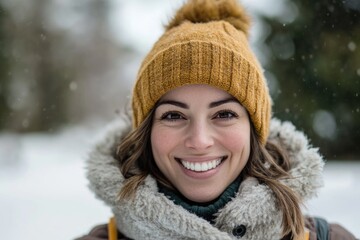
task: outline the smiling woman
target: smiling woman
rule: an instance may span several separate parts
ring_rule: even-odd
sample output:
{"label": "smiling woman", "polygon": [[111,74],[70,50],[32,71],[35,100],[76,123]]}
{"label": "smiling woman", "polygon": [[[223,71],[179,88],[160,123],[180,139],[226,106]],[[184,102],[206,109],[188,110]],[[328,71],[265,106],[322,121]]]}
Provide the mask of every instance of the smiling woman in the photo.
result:
{"label": "smiling woman", "polygon": [[245,108],[229,94],[222,90],[206,85],[187,85],[175,89],[164,95],[155,111],[151,134],[151,143],[153,156],[156,164],[169,182],[167,186],[172,186],[176,189],[186,198],[192,201],[204,203],[215,199],[239,176],[249,157],[250,151],[250,122]]}
{"label": "smiling woman", "polygon": [[88,176],[92,190],[111,207],[115,216],[108,225],[98,226],[82,240],[99,239],[290,239],[356,239],[341,226],[330,224],[319,218],[303,217],[300,205],[315,195],[322,182],[321,175],[323,161],[317,150],[310,147],[306,138],[290,124],[271,119],[271,100],[265,78],[259,63],[249,47],[247,38],[249,21],[244,9],[234,0],[189,0],[178,12],[168,25],[164,34],[156,43],[141,65],[132,95],[132,128],[124,123],[110,131],[106,139],[98,145],[91,155],[88,164]]}

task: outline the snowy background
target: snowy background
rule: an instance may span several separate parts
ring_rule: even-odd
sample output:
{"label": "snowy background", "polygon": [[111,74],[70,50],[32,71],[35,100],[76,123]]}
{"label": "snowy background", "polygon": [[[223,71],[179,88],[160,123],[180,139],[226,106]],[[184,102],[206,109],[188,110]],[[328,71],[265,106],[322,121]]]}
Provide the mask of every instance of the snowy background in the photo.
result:
{"label": "snowy background", "polygon": [[[68,126],[60,130],[49,133],[36,133],[20,134],[3,130],[0,134],[0,225],[1,239],[11,240],[16,239],[51,239],[56,240],[73,239],[89,231],[94,225],[106,222],[112,215],[109,209],[88,190],[85,175],[85,160],[90,148],[99,137],[104,120],[97,120]],[[339,222],[360,238],[360,162],[331,162],[327,163],[324,174],[325,186],[320,192],[318,197],[306,205],[309,214],[323,217],[332,222]],[[127,1],[113,1],[112,12],[110,18],[113,34],[120,41],[136,48],[140,55],[148,51],[152,44],[162,32],[162,23],[166,23],[171,12],[183,1],[178,0],[170,1],[166,0],[148,1],[139,0]],[[258,12],[272,16],[279,16],[284,23],[291,22],[293,15],[282,14],[286,0],[245,0],[244,3],[250,11],[254,13]],[[70,29],[79,16],[76,12],[58,23]],[[134,76],[138,66],[139,60],[135,60],[134,66],[128,66],[127,76]],[[262,30],[255,22],[255,26],[251,34],[254,42]],[[72,83],[69,88],[77,91],[77,98],[82,86]],[[113,94],[114,88],[107,90],[106,98]],[[55,14],[61,5],[71,1],[59,1]],[[104,76],[116,81],[115,72],[113,76]],[[5,0],[9,5],[16,1]],[[257,55],[261,58],[262,52],[258,50]],[[96,117],[95,107],[91,105]],[[127,83],[129,89],[132,83]],[[85,100],[90,100],[86,94]],[[80,110],[75,107],[76,112]]]}
{"label": "snowy background", "polygon": [[[3,239],[50,239],[57,240],[72,239],[85,233],[93,226],[100,223],[105,223],[111,215],[111,211],[88,190],[84,167],[86,156],[90,148],[100,136],[100,126],[96,127],[90,126],[73,126],[52,134],[31,134],[21,135],[4,133],[0,135],[0,229]],[[325,168],[325,186],[321,191],[318,197],[306,205],[310,214],[320,216],[334,222],[338,222],[360,237],[360,222],[359,218],[360,210],[360,164],[355,162],[329,162]]]}

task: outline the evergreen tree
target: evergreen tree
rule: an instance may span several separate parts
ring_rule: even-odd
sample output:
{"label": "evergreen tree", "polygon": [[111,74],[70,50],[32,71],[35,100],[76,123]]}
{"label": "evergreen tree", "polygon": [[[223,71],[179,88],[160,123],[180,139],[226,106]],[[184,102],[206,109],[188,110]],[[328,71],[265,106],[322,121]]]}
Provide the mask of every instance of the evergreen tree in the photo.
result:
{"label": "evergreen tree", "polygon": [[343,1],[336,0],[330,1],[321,0],[317,1],[307,0],[288,0],[289,6],[294,6],[297,10],[297,15],[292,23],[285,23],[273,18],[263,17],[264,23],[272,29],[265,41],[271,51],[271,57],[266,69],[276,77],[275,82],[278,88],[273,95],[274,99],[274,115],[279,118],[292,121],[298,127],[303,129],[312,141],[313,145],[320,147],[321,152],[329,159],[360,159],[360,11],[360,2],[351,0]]}
{"label": "evergreen tree", "polygon": [[[67,124],[72,124],[86,118],[91,111],[95,115],[99,107],[93,105],[94,101],[99,102],[98,98],[106,95],[105,89],[98,87],[108,82],[111,76],[103,76],[113,67],[112,63],[119,59],[119,48],[111,38],[108,28],[108,16],[110,7],[108,2],[94,0],[82,2],[68,2],[58,5],[57,1],[52,0],[16,1],[0,2],[0,130],[4,129],[18,132],[53,131]],[[67,16],[71,21],[63,21]]]}
{"label": "evergreen tree", "polygon": [[6,94],[6,90],[8,86],[9,78],[9,71],[10,73],[9,65],[8,40],[6,37],[6,32],[8,21],[7,23],[7,18],[6,13],[3,8],[1,1],[0,4],[0,129],[3,128],[4,124],[5,124],[5,120],[10,111],[10,110],[7,104]]}

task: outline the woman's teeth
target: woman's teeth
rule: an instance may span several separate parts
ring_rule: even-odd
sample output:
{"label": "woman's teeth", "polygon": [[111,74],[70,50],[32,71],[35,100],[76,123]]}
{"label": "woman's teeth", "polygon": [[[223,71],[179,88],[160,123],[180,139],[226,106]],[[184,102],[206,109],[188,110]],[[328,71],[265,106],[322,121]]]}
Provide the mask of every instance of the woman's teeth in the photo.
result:
{"label": "woman's teeth", "polygon": [[189,162],[182,160],[181,161],[182,165],[187,169],[197,172],[203,172],[216,168],[221,162],[221,158],[219,159],[206,162]]}

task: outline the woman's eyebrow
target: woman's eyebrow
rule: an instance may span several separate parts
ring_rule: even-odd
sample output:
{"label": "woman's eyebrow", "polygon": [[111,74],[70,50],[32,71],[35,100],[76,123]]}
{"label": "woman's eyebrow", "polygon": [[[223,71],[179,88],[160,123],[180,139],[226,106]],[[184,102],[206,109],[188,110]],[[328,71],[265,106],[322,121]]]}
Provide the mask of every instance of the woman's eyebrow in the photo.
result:
{"label": "woman's eyebrow", "polygon": [[160,101],[157,106],[157,107],[161,105],[168,104],[176,106],[181,108],[188,109],[189,109],[189,106],[185,103],[173,100],[162,100],[164,101]]}
{"label": "woman's eyebrow", "polygon": [[230,98],[229,98],[213,102],[212,101],[209,105],[209,108],[213,108],[229,102],[234,102],[238,103],[238,100],[232,97]]}
{"label": "woman's eyebrow", "polygon": [[[181,108],[188,109],[190,109],[189,108],[188,104],[181,102],[173,100],[162,100],[164,101],[160,101],[157,105],[157,107],[161,105],[168,104],[176,106]],[[209,105],[209,108],[213,108],[229,102],[237,102],[238,104],[238,100],[232,97],[230,98],[229,98],[213,102],[212,101]]]}

